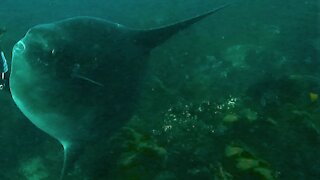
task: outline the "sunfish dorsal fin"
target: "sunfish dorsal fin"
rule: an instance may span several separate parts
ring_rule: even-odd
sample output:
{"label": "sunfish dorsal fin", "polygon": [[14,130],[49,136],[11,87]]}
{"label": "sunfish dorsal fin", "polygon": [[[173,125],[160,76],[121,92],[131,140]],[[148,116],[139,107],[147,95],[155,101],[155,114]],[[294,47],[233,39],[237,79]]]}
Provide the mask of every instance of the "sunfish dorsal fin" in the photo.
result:
{"label": "sunfish dorsal fin", "polygon": [[226,4],[219,7],[202,14],[188,19],[184,20],[171,24],[157,28],[148,29],[139,31],[135,39],[137,42],[151,49],[157,46],[162,43],[181,30],[186,28],[191,25],[199,21],[204,18],[221,10],[230,5],[231,4]]}

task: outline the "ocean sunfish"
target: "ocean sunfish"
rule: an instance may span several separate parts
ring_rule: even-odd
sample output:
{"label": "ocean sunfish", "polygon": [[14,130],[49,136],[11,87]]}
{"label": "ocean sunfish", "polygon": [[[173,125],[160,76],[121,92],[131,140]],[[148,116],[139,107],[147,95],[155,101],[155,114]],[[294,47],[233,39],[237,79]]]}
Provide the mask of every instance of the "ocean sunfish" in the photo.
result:
{"label": "ocean sunfish", "polygon": [[220,10],[228,5],[225,5],[213,10],[192,18],[157,28],[145,29],[135,29],[94,17],[77,17],[47,24],[38,25],[30,29],[26,34],[13,48],[13,52],[10,83],[10,87],[13,99],[19,108],[30,121],[43,131],[55,138],[63,145],[65,156],[63,174],[69,161],[75,158],[82,147],[97,138],[107,138],[127,122],[134,110],[138,95],[141,82],[148,66],[148,56],[150,51],[164,42],[179,31]]}

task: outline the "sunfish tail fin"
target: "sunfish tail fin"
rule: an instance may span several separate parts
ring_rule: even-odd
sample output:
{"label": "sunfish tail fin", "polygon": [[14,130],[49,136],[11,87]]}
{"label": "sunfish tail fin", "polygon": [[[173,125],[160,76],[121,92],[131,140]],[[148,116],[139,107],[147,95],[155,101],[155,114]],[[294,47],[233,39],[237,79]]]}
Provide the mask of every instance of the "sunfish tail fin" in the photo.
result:
{"label": "sunfish tail fin", "polygon": [[191,18],[167,25],[162,27],[144,30],[141,30],[138,32],[135,40],[139,43],[151,49],[155,47],[164,42],[172,36],[181,30],[182,30],[199,21],[210,15],[215,13],[227,7],[232,4],[226,4],[219,7],[202,14]]}

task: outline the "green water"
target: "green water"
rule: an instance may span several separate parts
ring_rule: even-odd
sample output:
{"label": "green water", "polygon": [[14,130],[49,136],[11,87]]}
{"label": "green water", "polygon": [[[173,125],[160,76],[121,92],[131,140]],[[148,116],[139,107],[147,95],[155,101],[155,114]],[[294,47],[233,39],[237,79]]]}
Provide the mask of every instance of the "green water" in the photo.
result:
{"label": "green water", "polygon": [[[177,34],[164,44],[152,51],[147,76],[144,80],[136,110],[125,126],[110,138],[100,138],[85,148],[65,179],[122,180],[140,180],[202,179],[206,180],[243,179],[298,179],[315,180],[320,179],[320,100],[315,96],[320,95],[320,13],[319,0],[300,1],[296,0],[281,1],[271,0],[243,0]],[[22,38],[29,28],[36,25],[79,15],[87,15],[100,17],[132,27],[145,28],[159,26],[199,14],[226,2],[221,0],[217,1],[175,0],[104,1],[46,0],[13,1],[0,0],[0,26],[8,30],[0,38],[0,45],[9,59],[13,45]],[[0,91],[0,180],[55,180],[59,177],[63,159],[63,150],[59,143],[32,125],[19,111],[12,100],[9,93]]]}

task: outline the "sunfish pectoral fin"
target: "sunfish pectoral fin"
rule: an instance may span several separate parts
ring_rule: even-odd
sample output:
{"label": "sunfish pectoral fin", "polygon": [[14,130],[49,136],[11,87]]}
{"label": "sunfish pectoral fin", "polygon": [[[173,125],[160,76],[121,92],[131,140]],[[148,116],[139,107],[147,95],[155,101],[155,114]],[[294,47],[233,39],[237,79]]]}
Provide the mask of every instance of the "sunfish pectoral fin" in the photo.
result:
{"label": "sunfish pectoral fin", "polygon": [[83,80],[84,80],[98,86],[103,87],[105,86],[101,83],[93,80],[82,75],[74,73],[73,75],[72,73],[72,77],[77,78]]}

